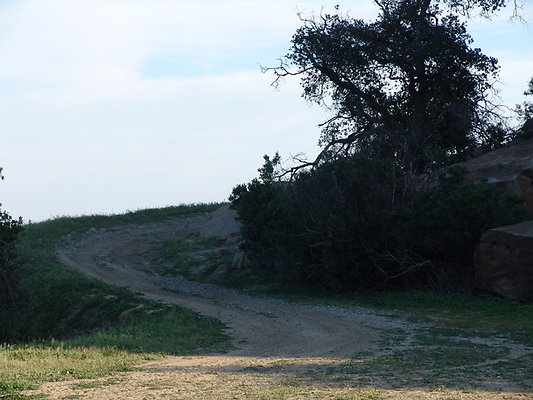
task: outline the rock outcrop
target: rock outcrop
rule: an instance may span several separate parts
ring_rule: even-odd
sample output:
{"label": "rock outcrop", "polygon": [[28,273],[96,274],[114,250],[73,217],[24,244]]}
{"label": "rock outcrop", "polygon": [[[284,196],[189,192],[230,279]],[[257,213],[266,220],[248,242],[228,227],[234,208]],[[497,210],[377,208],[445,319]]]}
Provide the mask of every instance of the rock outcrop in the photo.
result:
{"label": "rock outcrop", "polygon": [[[510,299],[524,301],[533,301],[533,221],[492,229],[483,234],[474,254],[474,267],[476,284],[481,288]],[[528,120],[521,129],[521,138],[506,147],[490,152],[460,164],[467,169],[466,180],[474,182],[485,182],[499,185],[509,193],[521,196],[524,200],[524,204],[533,217],[533,120]]]}
{"label": "rock outcrop", "polygon": [[507,298],[523,301],[533,301],[533,220],[519,224],[492,229],[484,233],[474,255],[475,282],[479,287]]}
{"label": "rock outcrop", "polygon": [[509,193],[522,196],[525,201],[526,207],[533,211],[533,139],[528,139],[520,141],[513,145],[492,151],[467,161],[459,164],[467,169],[465,180],[475,182],[484,182],[496,184],[502,187]]}

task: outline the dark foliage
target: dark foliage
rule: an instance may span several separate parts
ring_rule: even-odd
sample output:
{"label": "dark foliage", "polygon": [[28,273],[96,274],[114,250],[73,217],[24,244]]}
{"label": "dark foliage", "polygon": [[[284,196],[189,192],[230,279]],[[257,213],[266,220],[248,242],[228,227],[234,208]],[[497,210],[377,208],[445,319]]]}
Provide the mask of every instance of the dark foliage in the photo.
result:
{"label": "dark foliage", "polygon": [[[516,110],[518,114],[523,121],[526,121],[530,119],[533,119],[533,102],[527,102],[527,101],[518,106],[517,104]],[[528,84],[528,88],[524,93],[525,96],[533,96],[533,79],[532,77]]]}
{"label": "dark foliage", "polygon": [[14,219],[6,212],[0,209],[0,337],[4,337],[4,332],[9,330],[17,310],[18,298],[18,290],[16,287],[16,269],[17,255],[15,249],[15,245],[19,234],[22,229],[22,220],[19,218],[18,220]]}
{"label": "dark foliage", "polygon": [[314,162],[303,164],[315,166],[324,160],[364,150],[371,156],[380,158],[396,157],[405,169],[418,173],[454,162],[471,153],[477,145],[496,140],[504,141],[507,137],[493,134],[494,126],[502,126],[494,105],[490,103],[492,84],[498,72],[497,60],[482,53],[480,49],[470,47],[472,40],[466,30],[466,17],[476,10],[486,15],[501,9],[507,3],[502,0],[381,0],[375,2],[381,11],[377,20],[371,23],[338,14],[321,16],[314,19],[305,19],[292,40],[292,48],[279,67],[270,69],[276,74],[276,82],[281,78],[295,75],[301,77],[304,98],[320,104],[328,103],[333,114],[331,119],[324,124],[321,143],[325,149]]}
{"label": "dark foliage", "polygon": [[519,200],[505,195],[494,186],[463,184],[455,172],[433,184],[420,182],[414,190],[395,161],[371,159],[351,156],[321,165],[312,171],[302,172],[290,183],[256,180],[247,185],[240,185],[234,189],[231,200],[243,224],[244,247],[258,256],[271,271],[296,284],[317,286],[329,291],[403,289],[469,290],[473,250],[482,233],[489,228],[519,221],[525,214]]}

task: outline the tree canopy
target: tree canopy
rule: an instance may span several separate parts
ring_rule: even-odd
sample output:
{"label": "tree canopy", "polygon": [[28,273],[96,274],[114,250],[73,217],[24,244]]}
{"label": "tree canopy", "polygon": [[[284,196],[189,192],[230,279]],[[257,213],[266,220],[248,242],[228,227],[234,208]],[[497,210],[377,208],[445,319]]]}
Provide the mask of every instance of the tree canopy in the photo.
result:
{"label": "tree canopy", "polygon": [[292,47],[278,68],[268,68],[276,73],[276,83],[285,76],[300,76],[304,97],[308,100],[327,105],[332,111],[331,119],[324,123],[320,142],[323,150],[317,159],[302,166],[317,165],[324,160],[356,152],[366,152],[372,156],[397,158],[406,170],[416,173],[457,160],[476,146],[490,140],[489,135],[499,123],[498,113],[490,100],[492,85],[497,76],[499,67],[495,58],[484,55],[480,49],[471,47],[472,39],[466,31],[467,17],[476,10],[485,15],[494,13],[506,5],[506,0],[373,0],[381,12],[373,23],[338,13],[321,15],[317,18],[303,19],[303,24],[292,37]]}
{"label": "tree canopy", "polygon": [[[516,111],[523,121],[527,121],[528,120],[533,119],[533,102],[529,102],[527,101],[518,106],[517,104]],[[524,93],[525,96],[533,96],[533,76],[529,81],[527,90]]]}

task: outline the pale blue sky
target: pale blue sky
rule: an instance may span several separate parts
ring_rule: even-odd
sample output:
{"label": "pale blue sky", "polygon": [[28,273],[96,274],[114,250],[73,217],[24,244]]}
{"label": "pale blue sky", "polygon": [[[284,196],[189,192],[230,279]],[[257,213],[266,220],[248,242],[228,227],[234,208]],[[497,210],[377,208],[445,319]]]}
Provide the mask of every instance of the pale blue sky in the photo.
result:
{"label": "pale blue sky", "polygon": [[[289,48],[291,36],[299,25],[297,10],[309,13],[338,4],[356,17],[371,18],[377,13],[370,0],[344,2],[275,0],[90,0],[5,0],[0,2],[0,157],[6,180],[0,183],[0,203],[13,215],[35,220],[61,215],[120,212],[130,209],[194,202],[226,200],[234,186],[256,176],[264,154],[279,150],[284,159],[302,151],[311,156],[316,155],[319,132],[317,124],[326,118],[323,109],[304,103],[297,80],[286,81],[278,91],[269,86],[273,77],[261,74],[259,65],[272,66]],[[502,96],[508,105],[523,101],[522,93],[533,72],[533,8],[528,4],[522,13],[528,24],[510,23],[505,15],[490,21],[475,21],[470,25],[477,45],[502,61]]]}

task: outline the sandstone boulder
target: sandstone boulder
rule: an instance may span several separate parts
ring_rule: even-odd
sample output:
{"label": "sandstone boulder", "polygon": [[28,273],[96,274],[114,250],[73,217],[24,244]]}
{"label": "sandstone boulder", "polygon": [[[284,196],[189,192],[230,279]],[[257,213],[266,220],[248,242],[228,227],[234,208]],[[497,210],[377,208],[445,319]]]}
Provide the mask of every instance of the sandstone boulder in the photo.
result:
{"label": "sandstone boulder", "polygon": [[510,299],[530,302],[533,301],[533,220],[519,224],[492,229],[488,231],[483,235],[474,255],[474,263],[475,281],[478,286],[489,291]]}
{"label": "sandstone boulder", "polygon": [[502,187],[509,193],[522,196],[525,200],[526,206],[533,211],[533,139],[529,139],[520,141],[514,144],[481,155],[465,162],[458,164],[466,167],[467,171],[465,179],[472,182],[484,182],[496,184]]}

